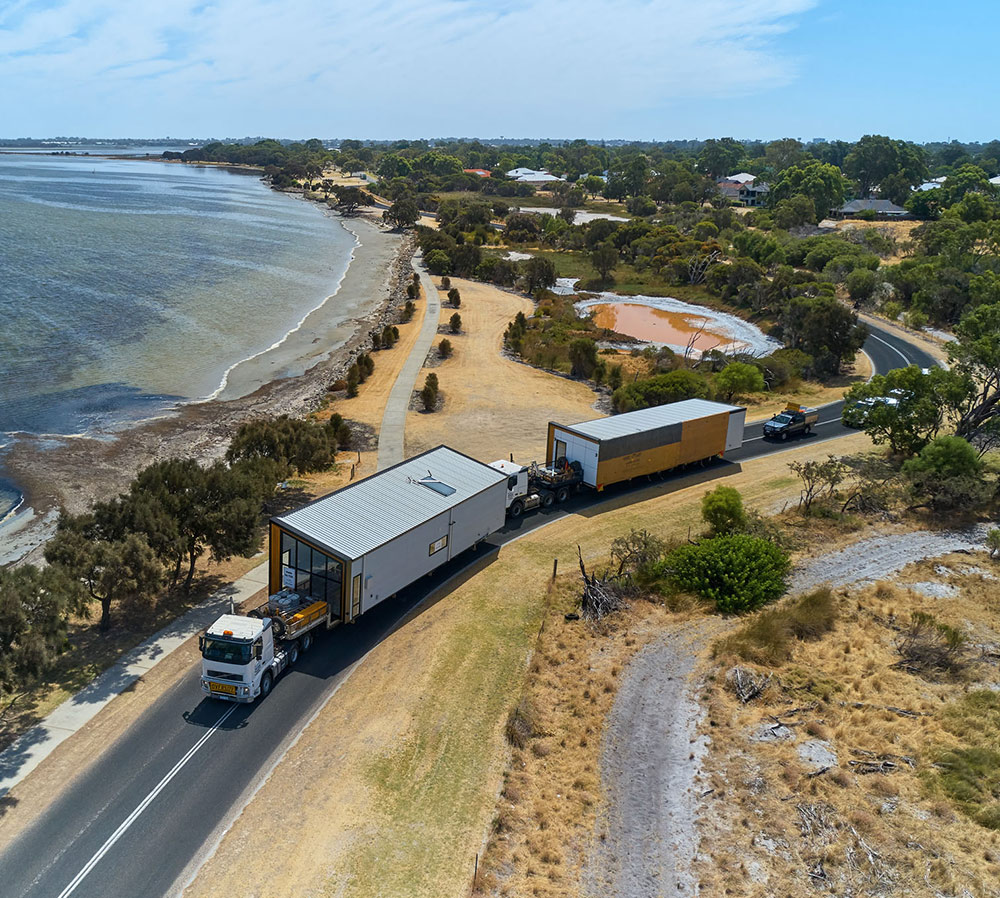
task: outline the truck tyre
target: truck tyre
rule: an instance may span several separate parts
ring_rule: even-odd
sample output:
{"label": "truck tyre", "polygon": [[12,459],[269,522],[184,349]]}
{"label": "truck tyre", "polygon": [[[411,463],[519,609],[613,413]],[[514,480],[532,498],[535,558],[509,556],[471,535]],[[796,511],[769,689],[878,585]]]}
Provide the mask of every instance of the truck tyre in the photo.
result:
{"label": "truck tyre", "polygon": [[805,435],[810,435],[812,431],[812,425],[807,425],[804,431]]}
{"label": "truck tyre", "polygon": [[541,504],[543,508],[549,508],[553,505],[556,500],[552,493],[546,491],[542,496]]}
{"label": "truck tyre", "polygon": [[301,651],[304,652],[308,651],[312,644],[313,638],[312,633],[307,633],[302,636],[301,642]]}
{"label": "truck tyre", "polygon": [[259,698],[263,699],[267,697],[271,690],[273,685],[273,677],[270,671],[266,671],[261,680]]}
{"label": "truck tyre", "polygon": [[289,648],[289,667],[293,666],[297,661],[299,656],[300,648],[298,641],[294,641]]}
{"label": "truck tyre", "polygon": [[558,488],[555,498],[558,503],[564,503],[568,498],[570,493],[568,487],[563,486]]}
{"label": "truck tyre", "polygon": [[518,518],[523,514],[524,508],[523,502],[519,500],[515,500],[511,505],[509,509],[509,514],[511,518]]}

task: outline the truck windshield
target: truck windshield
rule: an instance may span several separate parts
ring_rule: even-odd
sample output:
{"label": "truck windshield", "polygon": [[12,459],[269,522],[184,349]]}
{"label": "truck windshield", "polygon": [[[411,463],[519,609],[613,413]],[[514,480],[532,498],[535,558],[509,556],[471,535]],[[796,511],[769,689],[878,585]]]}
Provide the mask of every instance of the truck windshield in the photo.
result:
{"label": "truck windshield", "polygon": [[786,424],[791,423],[791,416],[784,414],[779,414],[774,418],[774,422],[778,424]]}
{"label": "truck windshield", "polygon": [[250,661],[251,647],[248,643],[239,643],[211,637],[206,637],[202,656],[207,660],[235,664],[246,664]]}

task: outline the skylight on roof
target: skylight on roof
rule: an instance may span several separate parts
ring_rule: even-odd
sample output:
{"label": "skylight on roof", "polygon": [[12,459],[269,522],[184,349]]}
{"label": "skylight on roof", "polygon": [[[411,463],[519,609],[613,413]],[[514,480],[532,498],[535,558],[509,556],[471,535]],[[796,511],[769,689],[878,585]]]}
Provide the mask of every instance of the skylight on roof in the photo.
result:
{"label": "skylight on roof", "polygon": [[456,488],[436,478],[428,470],[428,474],[416,481],[418,483],[444,496],[450,496],[456,492]]}

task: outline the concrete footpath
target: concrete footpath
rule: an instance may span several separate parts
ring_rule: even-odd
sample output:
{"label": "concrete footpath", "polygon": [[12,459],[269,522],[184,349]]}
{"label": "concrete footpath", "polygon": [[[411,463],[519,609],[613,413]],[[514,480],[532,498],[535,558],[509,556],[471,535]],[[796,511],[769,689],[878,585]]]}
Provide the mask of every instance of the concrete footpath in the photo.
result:
{"label": "concrete footpath", "polygon": [[379,431],[377,469],[382,470],[404,460],[404,437],[406,416],[417,378],[438,330],[440,315],[440,301],[438,292],[429,275],[419,266],[422,256],[419,252],[412,258],[412,268],[420,275],[426,306],[421,330],[393,386],[387,401]]}
{"label": "concrete footpath", "polygon": [[221,614],[229,611],[231,601],[237,606],[267,586],[268,564],[265,560],[243,577],[216,592],[207,600],[164,628],[148,640],[129,652],[82,690],[62,704],[0,754],[0,798],[39,765],[54,749],[97,715],[109,702],[139,679],[154,666],[197,634],[203,631]]}

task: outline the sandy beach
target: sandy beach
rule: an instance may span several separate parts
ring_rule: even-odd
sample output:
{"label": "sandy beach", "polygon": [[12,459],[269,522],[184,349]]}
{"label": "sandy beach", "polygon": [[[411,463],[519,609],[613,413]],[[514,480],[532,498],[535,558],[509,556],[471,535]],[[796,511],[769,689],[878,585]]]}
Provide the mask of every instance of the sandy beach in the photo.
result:
{"label": "sandy beach", "polygon": [[[42,543],[54,527],[57,507],[79,514],[94,501],[109,498],[126,488],[135,473],[146,465],[171,457],[194,457],[204,462],[220,458],[239,424],[256,417],[284,414],[304,415],[318,406],[330,382],[340,376],[369,338],[370,330],[395,315],[395,307],[403,301],[410,272],[413,237],[381,229],[373,216],[360,215],[343,220],[346,227],[357,236],[352,262],[334,294],[305,317],[291,334],[275,336],[275,344],[255,358],[242,361],[230,371],[218,398],[180,405],[173,414],[129,429],[113,439],[74,439],[44,450],[27,439],[10,448],[4,465],[26,494],[21,510],[0,528],[0,564],[37,558]],[[356,313],[344,321],[343,309]]]}

